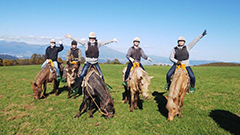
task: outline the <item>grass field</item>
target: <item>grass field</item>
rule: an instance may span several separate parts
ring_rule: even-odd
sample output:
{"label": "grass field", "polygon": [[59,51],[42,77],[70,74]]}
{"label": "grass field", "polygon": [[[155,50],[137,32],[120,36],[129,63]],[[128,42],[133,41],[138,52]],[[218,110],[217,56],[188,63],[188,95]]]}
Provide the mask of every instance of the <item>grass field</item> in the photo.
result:
{"label": "grass field", "polygon": [[[197,92],[188,94],[185,97],[183,108],[183,117],[179,118],[175,117],[174,121],[170,122],[167,121],[167,110],[165,109],[166,101],[163,96],[169,93],[163,89],[165,82],[165,75],[170,67],[154,66],[144,66],[148,74],[155,77],[151,80],[150,91],[152,96],[148,99],[143,101],[143,109],[134,110],[133,112],[129,112],[129,105],[121,102],[124,90],[121,85],[122,81],[122,70],[125,65],[100,65],[105,78],[105,81],[113,87],[110,93],[114,99],[115,113],[114,118],[106,120],[100,115],[98,111],[94,112],[93,118],[89,118],[89,114],[85,113],[78,119],[72,118],[77,112],[82,99],[82,95],[75,99],[67,99],[67,89],[62,82],[60,85],[61,94],[57,97],[52,93],[45,99],[35,101],[32,97],[32,91],[30,83],[33,81],[40,69],[40,65],[0,67],[0,135],[11,134],[101,134],[113,135],[124,134],[183,134],[189,135],[204,134],[215,135],[240,134],[240,67],[192,67],[196,77],[196,84]],[[48,85],[47,93],[52,92],[52,84]]]}

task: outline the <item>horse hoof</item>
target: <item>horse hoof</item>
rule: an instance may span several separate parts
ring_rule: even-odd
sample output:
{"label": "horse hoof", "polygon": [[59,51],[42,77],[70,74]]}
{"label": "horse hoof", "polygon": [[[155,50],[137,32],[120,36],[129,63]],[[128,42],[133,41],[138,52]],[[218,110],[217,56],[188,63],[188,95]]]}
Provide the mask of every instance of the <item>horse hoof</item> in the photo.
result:
{"label": "horse hoof", "polygon": [[77,115],[75,115],[74,118],[79,118],[79,116]]}
{"label": "horse hoof", "polygon": [[133,112],[133,109],[130,109],[130,112]]}
{"label": "horse hoof", "polygon": [[76,96],[74,96],[74,99],[76,99]]}

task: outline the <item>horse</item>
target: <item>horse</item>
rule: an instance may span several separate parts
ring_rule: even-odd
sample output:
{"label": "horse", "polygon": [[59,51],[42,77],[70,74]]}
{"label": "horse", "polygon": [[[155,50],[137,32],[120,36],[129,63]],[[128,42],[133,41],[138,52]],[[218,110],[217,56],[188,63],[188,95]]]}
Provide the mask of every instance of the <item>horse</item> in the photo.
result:
{"label": "horse", "polygon": [[172,81],[169,90],[169,95],[165,98],[168,100],[167,103],[166,107],[168,111],[168,121],[173,121],[174,118],[177,114],[179,118],[182,117],[182,110],[183,102],[186,92],[188,92],[190,85],[190,79],[187,71],[184,64],[182,64],[177,67],[176,68],[175,72],[172,77]]}
{"label": "horse", "polygon": [[[55,71],[53,64],[51,62],[47,62],[49,63],[42,69],[41,70],[37,75],[35,78],[35,81],[32,83],[31,84],[33,91],[33,97],[34,99],[38,99],[42,98],[46,96],[47,83],[48,83],[52,82],[54,91],[55,91],[55,95],[57,96],[58,95],[58,91],[59,81],[57,81],[56,76],[56,69]],[[60,63],[59,65],[60,73],[61,71],[62,73],[63,67]],[[42,90],[42,85],[43,85],[44,90]],[[43,91],[43,93],[41,96],[42,91]]]}
{"label": "horse", "polygon": [[[107,119],[113,117],[114,113],[114,103],[112,98],[107,88],[107,86],[100,76],[96,69],[89,67],[91,68],[85,77],[82,85],[83,96],[83,100],[79,108],[79,109],[78,113],[73,117],[76,118],[80,117],[82,113],[83,113],[87,106],[87,101],[89,101],[89,111],[90,117],[93,117],[93,115],[92,111],[94,103],[98,108],[101,114],[103,114],[106,120]],[[100,108],[98,105],[95,101],[95,100],[97,97],[100,101]]]}
{"label": "horse", "polygon": [[[78,63],[71,62],[71,64],[69,64],[65,67],[64,71],[65,69],[67,79],[68,91],[68,98],[70,98],[70,96],[72,93],[72,86],[75,85],[76,81],[78,77],[81,72],[82,67],[77,64]],[[76,93],[74,96],[74,100],[76,97]]]}
{"label": "horse", "polygon": [[153,77],[154,76],[149,76],[147,72],[145,71],[140,67],[139,68],[139,63],[135,63],[132,65],[138,65],[138,66],[134,66],[133,70],[131,71],[127,80],[128,87],[130,90],[131,99],[130,100],[130,112],[134,111],[133,110],[133,104],[136,111],[137,107],[137,102],[139,98],[139,93],[142,94],[143,98],[146,99],[147,99],[149,95],[148,91],[150,83],[150,81]]}

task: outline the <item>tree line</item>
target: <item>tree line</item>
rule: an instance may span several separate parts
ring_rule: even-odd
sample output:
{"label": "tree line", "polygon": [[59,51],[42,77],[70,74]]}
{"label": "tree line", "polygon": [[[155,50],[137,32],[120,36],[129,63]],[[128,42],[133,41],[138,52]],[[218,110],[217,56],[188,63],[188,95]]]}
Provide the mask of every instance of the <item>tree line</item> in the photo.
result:
{"label": "tree line", "polygon": [[[31,65],[42,64],[45,60],[45,55],[38,54],[34,53],[34,55],[33,53],[30,59],[25,58],[27,59],[17,59],[13,60],[3,59],[0,58],[0,66],[8,66],[23,65]],[[108,60],[104,63],[107,64],[123,64],[117,59],[115,59],[111,61],[112,60],[106,59]],[[58,58],[58,62],[61,63],[67,64],[66,63],[66,61],[62,60],[59,56]],[[85,63],[85,58],[83,57],[81,57],[81,64]]]}

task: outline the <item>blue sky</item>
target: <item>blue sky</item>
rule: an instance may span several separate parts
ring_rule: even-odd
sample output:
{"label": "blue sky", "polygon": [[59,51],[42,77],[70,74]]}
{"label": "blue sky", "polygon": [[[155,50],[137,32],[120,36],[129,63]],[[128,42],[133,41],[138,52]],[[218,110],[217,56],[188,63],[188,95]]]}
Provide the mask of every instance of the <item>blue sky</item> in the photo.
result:
{"label": "blue sky", "polygon": [[208,34],[198,42],[190,52],[190,59],[195,60],[215,60],[229,62],[231,61],[240,62],[240,48],[239,44],[240,34],[240,1],[238,0],[149,0],[88,0],[70,0],[66,1],[58,0],[13,0],[9,1],[0,1],[0,40],[15,41],[23,41],[28,43],[47,44],[50,38],[62,39],[66,45],[70,45],[70,40],[64,38],[64,34],[69,34],[80,39],[88,37],[89,32],[94,31],[97,35],[98,39],[103,41],[112,39],[116,37],[120,43],[109,44],[108,47],[126,53],[128,49],[132,44],[133,38],[137,36],[141,39],[141,46],[147,55],[155,55],[168,57],[179,36],[184,36],[188,44],[206,29]]}

